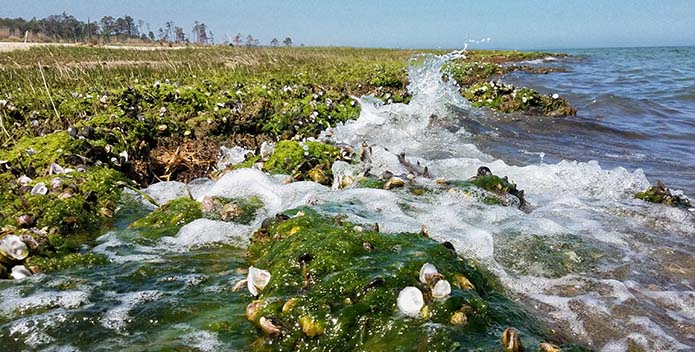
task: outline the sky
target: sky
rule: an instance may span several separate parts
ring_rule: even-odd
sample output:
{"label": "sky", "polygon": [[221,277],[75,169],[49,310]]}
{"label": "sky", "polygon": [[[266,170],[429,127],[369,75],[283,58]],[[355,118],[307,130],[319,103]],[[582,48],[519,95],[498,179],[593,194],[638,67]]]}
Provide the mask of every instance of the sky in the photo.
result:
{"label": "sky", "polygon": [[87,0],[79,1],[57,0],[0,0],[0,17],[40,18],[65,11],[81,20],[98,19],[105,15],[120,16],[127,14],[147,22],[155,33],[168,19],[185,28],[190,36],[194,21],[199,20],[207,24],[214,34],[216,41],[227,40],[237,33],[250,34],[266,45],[276,36],[280,41],[288,35],[297,44],[324,46],[386,47],[395,48],[437,48],[448,49],[461,48],[468,42],[490,38],[489,42],[473,44],[477,48],[535,49],[695,45],[695,0],[548,0],[544,1],[504,0],[491,1],[471,0],[402,0],[398,1],[362,0],[343,1],[331,0],[249,0],[245,1],[227,0]]}

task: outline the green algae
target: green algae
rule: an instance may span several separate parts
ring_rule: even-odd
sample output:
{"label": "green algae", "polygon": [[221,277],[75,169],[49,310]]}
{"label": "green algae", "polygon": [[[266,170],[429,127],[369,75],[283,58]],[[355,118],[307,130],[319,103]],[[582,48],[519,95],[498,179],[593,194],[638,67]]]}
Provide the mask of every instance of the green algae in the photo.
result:
{"label": "green algae", "polygon": [[500,65],[490,62],[479,61],[471,62],[457,60],[446,64],[442,69],[444,73],[445,78],[453,78],[460,86],[467,86],[484,81],[488,80],[492,77],[503,74],[504,70]]}
{"label": "green algae", "polygon": [[673,195],[660,179],[656,186],[652,186],[643,192],[638,192],[635,194],[635,198],[648,202],[668,205],[673,207],[690,208],[692,205],[687,197],[677,195]]}
{"label": "green algae", "polygon": [[[271,317],[283,331],[278,335],[261,336],[250,348],[258,350],[378,350],[406,345],[408,350],[448,350],[471,349],[494,350],[500,348],[499,337],[506,327],[512,326],[520,330],[522,339],[527,346],[537,346],[540,341],[549,338],[549,334],[534,317],[503,295],[494,277],[478,269],[475,264],[458,256],[444,245],[418,234],[410,233],[389,234],[367,230],[354,224],[323,216],[308,208],[287,213],[296,215],[286,220],[281,217],[267,227],[254,234],[247,258],[252,265],[269,271],[272,277],[248,316],[257,325],[261,317]],[[407,318],[399,313],[396,304],[398,293],[406,286],[418,286],[425,294],[428,313],[416,318]],[[429,289],[418,280],[419,269],[425,263],[433,263],[444,277],[452,283],[452,293],[445,299],[432,299]],[[465,314],[466,319],[462,326],[452,323],[452,316],[459,312]]]}
{"label": "green algae", "polygon": [[272,154],[263,165],[263,170],[273,174],[287,174],[292,176],[297,180],[311,180],[329,186],[332,182],[331,164],[340,157],[340,148],[320,142],[310,141],[305,142],[289,141],[280,141],[276,145]]}
{"label": "green algae", "polygon": [[71,253],[56,257],[32,257],[27,260],[27,265],[38,268],[38,271],[45,272],[51,272],[69,269],[79,267],[91,267],[103,265],[108,263],[108,259],[103,255],[91,253]]}
{"label": "green algae", "polygon": [[250,224],[256,217],[257,211],[264,206],[263,200],[256,196],[252,196],[248,198],[234,198],[212,197],[207,197],[202,201],[203,205],[203,216],[208,219],[214,220],[229,221],[246,225]]}
{"label": "green algae", "polygon": [[45,195],[32,195],[25,189],[10,186],[3,194],[4,199],[0,213],[5,214],[3,225],[14,225],[14,219],[24,214],[32,214],[36,221],[37,227],[52,229],[64,235],[96,231],[108,222],[121,196],[121,185],[125,179],[119,172],[108,168],[93,167],[84,171],[74,171],[66,174],[47,176],[33,180],[32,185],[42,182],[50,186],[51,180],[60,180],[58,188],[53,188]]}
{"label": "green algae", "polygon": [[130,225],[130,228],[140,230],[144,237],[153,238],[158,238],[163,236],[176,234],[181,227],[203,216],[202,208],[200,203],[189,197],[181,197],[170,201],[163,205],[146,216],[137,220]]}
{"label": "green algae", "polygon": [[490,174],[478,176],[465,181],[455,180],[445,182],[447,185],[456,187],[462,189],[468,189],[475,187],[485,190],[485,191],[490,192],[482,195],[481,200],[488,205],[510,205],[509,199],[500,196],[510,195],[518,199],[518,206],[523,207],[526,203],[523,190],[519,190],[515,184],[510,182],[507,177],[499,177],[499,176]]}
{"label": "green algae", "polygon": [[11,167],[23,171],[30,166],[39,174],[45,174],[47,167],[54,163],[64,163],[64,157],[71,154],[85,152],[84,143],[70,137],[66,132],[57,132],[46,135],[34,137],[26,136],[18,140],[16,144],[12,147],[7,149],[0,149],[0,160],[4,160]]}
{"label": "green algae", "polygon": [[356,186],[362,188],[383,189],[386,183],[386,181],[380,179],[368,177],[361,177],[356,180]]}
{"label": "green algae", "polygon": [[[8,53],[0,59],[0,84],[2,88],[0,111],[6,130],[0,154],[0,192],[0,225],[19,233],[17,217],[29,214],[35,219],[32,224],[44,232],[67,237],[87,234],[92,238],[111,223],[127,177],[145,185],[163,175],[154,172],[152,151],[167,145],[178,146],[171,140],[198,143],[211,136],[222,142],[229,136],[247,136],[247,147],[255,147],[262,141],[315,136],[326,128],[359,116],[360,108],[353,96],[370,95],[387,103],[407,102],[410,98],[406,90],[408,82],[406,63],[413,51],[345,49],[341,48],[243,51],[226,49],[143,52],[97,48],[56,47],[49,50],[38,48],[19,53]],[[279,142],[277,154],[264,164],[266,172],[290,174],[298,180],[312,180],[328,185],[332,182],[330,165],[339,155],[339,149],[316,142]],[[535,53],[475,51],[470,53],[472,59],[482,65],[475,75],[481,77],[497,70],[490,62],[527,59],[546,54]],[[17,177],[23,173],[34,179],[29,187],[41,182],[47,185],[57,176],[63,185],[44,196],[28,194],[28,188],[17,184]],[[76,170],[64,175],[52,175],[49,168],[53,163]],[[45,83],[49,86],[56,111],[44,92],[26,87],[40,87]],[[261,159],[255,156],[240,166],[250,166]],[[137,60],[152,60],[152,65],[137,65]],[[39,76],[35,68],[40,62],[45,69]],[[103,64],[92,66],[86,59]],[[179,156],[172,149],[167,156]],[[134,61],[132,67],[120,63]],[[109,66],[114,59],[120,64]]]}
{"label": "green algae", "polygon": [[[126,179],[119,171],[103,167],[90,167],[85,170],[44,176],[36,178],[26,187],[19,186],[8,173],[3,174],[10,182],[2,186],[0,210],[0,224],[5,232],[31,237],[30,256],[25,262],[41,271],[52,271],[61,270],[74,266],[84,266],[99,265],[103,261],[98,256],[83,252],[101,232],[105,228],[111,225],[117,208],[121,201],[122,189]],[[29,194],[30,187],[39,183],[46,184],[47,194]],[[31,219],[20,224],[19,219]]]}
{"label": "green algae", "polygon": [[518,88],[512,85],[492,81],[474,84],[461,90],[461,94],[475,106],[488,108],[505,113],[520,112],[531,114],[549,116],[571,116],[576,115],[576,110],[572,108],[567,100],[557,95],[543,95],[533,89],[527,88]]}

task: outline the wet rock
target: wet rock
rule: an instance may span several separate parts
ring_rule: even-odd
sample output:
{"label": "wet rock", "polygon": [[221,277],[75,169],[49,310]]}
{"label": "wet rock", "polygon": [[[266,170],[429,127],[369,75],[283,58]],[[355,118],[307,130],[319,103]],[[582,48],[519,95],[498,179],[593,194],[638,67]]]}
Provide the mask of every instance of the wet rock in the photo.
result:
{"label": "wet rock", "polygon": [[213,220],[229,221],[244,224],[248,224],[255,219],[257,210],[263,206],[262,200],[255,196],[247,198],[235,198],[213,197],[205,197],[202,201],[202,208],[204,217]]}
{"label": "wet rock", "polygon": [[639,192],[635,194],[635,198],[643,200],[648,202],[668,205],[674,207],[684,208],[686,209],[692,207],[692,204],[686,196],[682,194],[673,194],[665,185],[661,180],[657,180],[657,186],[653,186],[643,192]]}
{"label": "wet rock", "polygon": [[170,201],[146,216],[137,220],[130,225],[130,228],[139,229],[145,237],[156,238],[166,235],[175,235],[181,227],[203,216],[202,205],[196,201],[188,197],[182,197]]}
{"label": "wet rock", "polygon": [[478,170],[476,175],[465,181],[442,181],[437,183],[443,186],[448,187],[453,186],[464,190],[469,189],[474,186],[489,192],[480,196],[481,200],[486,204],[493,205],[515,206],[522,208],[527,204],[524,195],[524,191],[517,188],[516,184],[510,182],[507,177],[500,177],[493,174],[488,167],[482,166]]}
{"label": "wet rock", "polygon": [[[255,343],[249,348],[257,349],[309,351],[319,348],[330,350],[381,350],[395,346],[405,346],[425,350],[457,350],[464,342],[468,348],[484,350],[499,349],[499,340],[489,338],[490,334],[498,335],[506,326],[515,326],[520,331],[519,340],[528,338],[529,343],[536,344],[550,337],[537,335],[542,331],[528,313],[498,292],[493,278],[479,270],[437,242],[414,233],[393,234],[373,231],[367,226],[360,226],[346,221],[336,222],[332,217],[322,216],[308,208],[290,211],[286,220],[267,223],[265,229],[253,235],[248,253],[249,264],[265,268],[272,277],[259,295],[259,300],[250,302],[246,312],[250,322],[258,327],[260,345]],[[265,326],[271,317],[279,320],[270,321],[275,328]],[[311,285],[306,285],[306,274],[311,275]],[[422,282],[418,274],[423,271]],[[306,260],[310,252],[312,259]]]}
{"label": "wet rock", "polygon": [[313,141],[302,142],[290,141],[281,141],[275,145],[271,154],[263,165],[263,170],[273,174],[285,174],[290,175],[296,180],[311,180],[326,185],[330,185],[333,183],[332,164],[341,157],[341,150],[337,147],[319,142]]}
{"label": "wet rock", "polygon": [[476,107],[485,107],[505,113],[520,112],[526,113],[531,115],[558,116],[572,116],[576,115],[576,110],[569,103],[569,101],[557,95],[543,95],[529,88],[518,88],[512,85],[506,84],[499,82],[492,81],[476,84],[462,90],[462,95]]}

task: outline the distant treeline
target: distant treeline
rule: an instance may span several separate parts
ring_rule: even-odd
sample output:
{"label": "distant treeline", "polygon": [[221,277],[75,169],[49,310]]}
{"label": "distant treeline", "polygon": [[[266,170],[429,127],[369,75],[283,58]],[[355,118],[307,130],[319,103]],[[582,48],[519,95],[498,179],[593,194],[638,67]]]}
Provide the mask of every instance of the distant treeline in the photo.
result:
{"label": "distant treeline", "polygon": [[[164,26],[154,29],[142,20],[136,20],[128,14],[120,17],[105,16],[98,20],[88,19],[86,23],[64,12],[58,15],[52,15],[42,19],[33,18],[29,21],[22,18],[0,18],[0,40],[24,40],[44,42],[82,42],[103,43],[137,41],[152,42],[215,44],[214,34],[204,22],[195,21],[190,32],[170,21],[165,22]],[[223,43],[235,45],[259,46],[260,42],[249,34],[245,39],[239,32],[236,36]],[[292,39],[287,36],[283,41],[284,46],[292,46]],[[280,46],[279,39],[273,38],[270,43],[271,46]]]}

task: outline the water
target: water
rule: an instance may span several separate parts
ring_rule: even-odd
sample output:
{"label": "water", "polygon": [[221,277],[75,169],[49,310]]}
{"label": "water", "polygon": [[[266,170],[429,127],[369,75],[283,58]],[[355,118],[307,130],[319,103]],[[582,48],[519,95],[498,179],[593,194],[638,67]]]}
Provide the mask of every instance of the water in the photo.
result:
{"label": "water", "polygon": [[[622,166],[631,169],[642,168],[650,180],[662,179],[672,188],[681,189],[691,196],[695,194],[695,59],[695,48],[691,47],[674,48],[642,48],[566,50],[575,57],[559,61],[538,63],[538,65],[564,67],[569,72],[544,75],[517,73],[506,76],[504,80],[519,85],[532,87],[546,93],[557,93],[568,98],[579,111],[576,117],[557,119],[535,119],[510,123],[504,123],[498,136],[482,141],[483,149],[518,163],[538,163],[537,153],[544,152],[546,162],[556,162],[563,159],[584,161],[596,160],[606,167]],[[552,128],[547,128],[547,123],[552,123]]]}
{"label": "water", "polygon": [[[594,79],[602,72],[618,77],[620,69],[630,73],[629,54],[609,51],[584,52],[588,55],[552,63],[569,67],[572,72],[540,76],[514,75],[512,80],[567,95],[581,113],[575,119],[517,119],[479,111],[458,95],[457,88],[441,81],[438,69],[449,57],[423,56],[412,59],[410,68],[412,103],[382,106],[364,98],[360,119],[326,131],[321,138],[360,147],[364,141],[373,147],[370,159],[358,165],[336,164],[333,173],[339,177],[369,169],[376,174],[388,170],[398,174],[406,171],[396,157],[400,152],[428,167],[434,178],[467,179],[483,164],[496,174],[507,175],[525,191],[532,211],[484,205],[459,192],[416,196],[408,192],[353,188],[340,190],[309,182],[284,183],[284,177],[267,175],[252,169],[235,170],[216,181],[200,180],[190,184],[162,183],[147,189],[160,203],[189,192],[198,200],[206,196],[245,197],[256,194],[265,204],[250,226],[198,220],[159,240],[146,240],[126,225],[146,212],[146,206],[130,207],[120,214],[117,228],[98,239],[95,251],[108,255],[112,263],[93,269],[77,269],[0,283],[0,345],[2,350],[146,350],[167,349],[218,350],[245,349],[256,332],[245,320],[243,310],[250,298],[247,294],[230,292],[232,284],[243,276],[238,269],[244,267],[243,248],[264,217],[305,204],[328,214],[345,213],[353,222],[378,223],[383,231],[419,231],[423,223],[435,239],[450,241],[461,254],[474,257],[499,276],[511,294],[564,335],[593,348],[618,352],[635,346],[648,350],[690,350],[695,348],[695,221],[687,211],[641,202],[631,196],[659,177],[674,187],[692,190],[693,177],[676,177],[692,172],[693,158],[687,152],[687,115],[694,108],[679,97],[687,97],[687,82],[674,78],[681,91],[650,78],[637,81],[611,89],[611,78]],[[690,65],[669,65],[683,71],[682,77],[691,77],[695,69]],[[645,72],[643,76],[662,77],[668,73]],[[424,185],[433,184],[433,179],[417,178]],[[642,103],[621,103],[626,98]]]}

